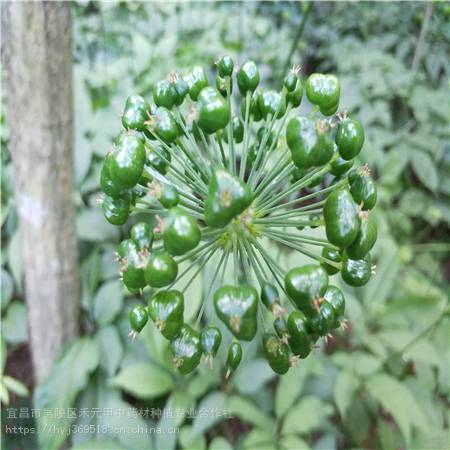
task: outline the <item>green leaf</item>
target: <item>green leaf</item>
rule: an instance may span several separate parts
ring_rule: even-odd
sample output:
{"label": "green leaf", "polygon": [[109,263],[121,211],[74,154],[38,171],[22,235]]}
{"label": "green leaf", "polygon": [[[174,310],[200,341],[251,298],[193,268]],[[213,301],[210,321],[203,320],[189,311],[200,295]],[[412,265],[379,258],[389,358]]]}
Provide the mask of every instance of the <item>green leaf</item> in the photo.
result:
{"label": "green leaf", "polygon": [[122,285],[119,280],[112,280],[103,283],[97,292],[94,301],[94,318],[99,325],[105,325],[111,323],[117,315],[122,310],[123,304],[123,290]]}
{"label": "green leaf", "polygon": [[415,149],[411,155],[411,161],[414,171],[422,183],[428,188],[432,191],[434,191],[437,189],[439,180],[437,171],[434,163],[430,156],[426,153],[422,151]]}
{"label": "green leaf", "polygon": [[227,405],[227,398],[223,392],[217,391],[218,392],[213,392],[205,397],[198,406],[198,411],[205,410],[205,415],[197,415],[194,419],[192,426],[192,433],[191,440],[194,441],[203,433],[218,422],[224,420],[224,416]]}
{"label": "green leaf", "polygon": [[263,428],[254,428],[246,435],[243,444],[243,448],[247,450],[274,450],[279,447],[275,445],[273,436],[270,430]]}
{"label": "green leaf", "polygon": [[173,412],[171,415],[162,415],[157,427],[161,429],[161,433],[156,434],[156,449],[172,450],[175,449],[177,440],[177,434],[172,431],[183,423],[187,409],[188,409],[190,400],[188,395],[183,391],[176,391],[171,394],[166,403],[165,410]]}
{"label": "green leaf", "polygon": [[24,397],[29,395],[29,392],[26,386],[18,380],[15,379],[9,376],[4,376],[2,380],[3,380],[4,385],[6,386],[8,390],[14,392],[16,395]]}
{"label": "green leaf", "polygon": [[[98,347],[96,341],[89,337],[84,337],[75,341],[68,347],[54,366],[47,380],[36,388],[34,396],[34,407],[38,409],[51,408],[68,408],[73,406],[77,395],[87,384],[89,375],[97,368],[99,360]],[[42,414],[36,421],[41,430],[48,430],[48,432],[40,432],[38,436],[40,447],[50,450],[59,448],[66,438],[72,420],[66,416],[60,419],[53,418]],[[63,433],[52,433],[51,429],[56,425]]]}
{"label": "green leaf", "polygon": [[286,450],[309,450],[311,447],[302,439],[296,436],[292,435],[290,436],[286,436],[282,437],[280,443],[282,448]]}
{"label": "green leaf", "polygon": [[230,410],[232,415],[238,417],[244,421],[258,427],[270,429],[273,427],[273,420],[267,415],[261,411],[262,410],[250,401],[238,396],[233,396],[228,399],[228,407]]}
{"label": "green leaf", "polygon": [[341,370],[338,374],[334,386],[334,399],[337,407],[341,416],[341,417],[345,417],[347,411],[353,400],[354,395],[360,385],[360,381],[354,374],[350,372],[345,370]]}
{"label": "green leaf", "polygon": [[100,365],[106,372],[108,376],[113,376],[116,372],[120,364],[123,354],[123,345],[118,331],[116,327],[109,325],[99,330],[97,336],[99,344],[100,354]]}
{"label": "green leaf", "polygon": [[233,450],[231,445],[225,438],[221,437],[215,437],[211,442],[209,446],[209,450]]}
{"label": "green leaf", "polygon": [[313,363],[311,357],[302,361],[302,364],[297,368],[292,368],[283,376],[279,378],[275,398],[275,412],[277,417],[282,417],[295,402],[302,391],[306,380],[310,373]]}
{"label": "green leaf", "polygon": [[117,241],[119,237],[119,229],[107,222],[102,213],[100,208],[96,209],[92,208],[90,209],[85,209],[78,214],[76,223],[78,236],[81,240],[100,242],[110,240]]}
{"label": "green leaf", "polygon": [[237,371],[232,384],[237,388],[238,391],[244,394],[251,394],[259,391],[262,387],[265,384],[276,376],[264,359],[256,359],[246,364]]}
{"label": "green leaf", "polygon": [[203,434],[198,435],[198,434],[194,436],[192,432],[193,427],[189,426],[185,426],[180,429],[179,438],[179,442],[182,448],[186,450],[202,450],[206,449],[206,440]]}
{"label": "green leaf", "polygon": [[1,271],[1,310],[4,311],[4,310],[11,300],[13,295],[14,289],[14,283],[12,278],[8,271],[2,268]]}
{"label": "green leaf", "polygon": [[9,267],[15,281],[17,287],[22,291],[22,286],[23,266],[21,248],[21,240],[19,231],[17,230],[12,237],[9,243],[8,252],[8,261]]}
{"label": "green leaf", "polygon": [[28,331],[27,306],[22,302],[14,301],[9,306],[2,324],[2,332],[4,337],[7,342],[16,344],[28,342]]}
{"label": "green leaf", "polygon": [[105,440],[93,440],[77,444],[70,449],[73,450],[126,450],[127,448],[121,445],[117,442],[113,440]]}
{"label": "green leaf", "polygon": [[376,400],[392,415],[400,429],[408,445],[409,445],[411,434],[411,427],[415,426],[422,429],[427,429],[427,421],[422,412],[414,397],[404,383],[399,382],[398,380],[386,374],[375,374],[366,381],[365,386],[372,397]]}
{"label": "green leaf", "polygon": [[142,362],[123,368],[112,381],[113,385],[122,389],[128,393],[138,398],[144,399],[158,397],[170,391],[174,385],[173,379],[168,372],[155,366]]}
{"label": "green leaf", "polygon": [[292,408],[287,414],[283,425],[282,434],[284,436],[293,433],[306,434],[322,426],[326,419],[332,412],[333,408],[316,397],[308,396],[301,399],[299,403]]}

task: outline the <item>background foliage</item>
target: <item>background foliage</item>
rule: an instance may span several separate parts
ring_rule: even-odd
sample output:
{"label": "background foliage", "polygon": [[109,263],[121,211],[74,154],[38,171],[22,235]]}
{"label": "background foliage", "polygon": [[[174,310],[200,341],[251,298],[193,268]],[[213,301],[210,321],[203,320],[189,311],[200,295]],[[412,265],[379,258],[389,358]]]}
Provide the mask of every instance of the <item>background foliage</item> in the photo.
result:
{"label": "background foliage", "polygon": [[[23,299],[22,272],[6,130],[2,126],[2,372],[0,391],[4,404],[11,397],[11,406],[61,407],[94,408],[216,408],[230,411],[234,418],[213,417],[144,419],[139,416],[66,419],[40,418],[37,425],[97,425],[130,429],[137,426],[179,427],[179,433],[150,435],[112,432],[73,434],[70,442],[74,448],[251,449],[418,448],[440,449],[448,447],[449,344],[448,285],[449,272],[448,239],[450,224],[450,167],[448,91],[449,7],[446,3],[324,3],[282,3],[87,3],[74,4],[74,66],[76,133],[76,199],[82,285],[82,337],[65,350],[46,383],[33,388],[26,374],[27,311]],[[149,96],[154,83],[171,71],[201,64],[213,71],[213,61],[224,52],[241,62],[249,56],[260,65],[263,83],[277,87],[286,63],[301,63],[303,75],[318,70],[339,74],[343,88],[343,107],[356,114],[367,130],[365,147],[360,158],[369,164],[378,182],[379,202],[376,211],[380,237],[375,249],[377,274],[364,289],[346,289],[348,328],[283,377],[276,377],[259,355],[256,344],[246,346],[244,362],[231,382],[224,383],[220,375],[220,360],[213,372],[204,367],[190,377],[180,377],[173,369],[165,341],[148,325],[137,342],[128,340],[128,308],[140,301],[122,290],[113,253],[124,231],[106,223],[95,201],[101,160],[119,129],[119,116],[125,98],[132,92]],[[2,436],[5,448],[31,448],[37,445],[33,438]],[[40,433],[40,448],[57,448],[65,443],[65,435]],[[414,61],[427,8],[433,8],[420,60]],[[200,282],[192,286],[188,314],[193,318],[202,287]],[[291,265],[303,260],[285,249],[282,257]],[[304,20],[303,34],[298,32]]]}

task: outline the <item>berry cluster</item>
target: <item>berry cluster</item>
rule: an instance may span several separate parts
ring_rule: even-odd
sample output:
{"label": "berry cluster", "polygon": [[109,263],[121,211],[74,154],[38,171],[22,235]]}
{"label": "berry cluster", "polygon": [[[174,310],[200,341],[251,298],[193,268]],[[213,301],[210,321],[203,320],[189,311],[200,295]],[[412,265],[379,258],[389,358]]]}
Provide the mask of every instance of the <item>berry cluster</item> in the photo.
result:
{"label": "berry cluster", "polygon": [[[118,250],[122,279],[129,291],[148,295],[148,305],[135,307],[129,312],[132,334],[138,334],[150,319],[171,344],[174,364],[185,375],[196,368],[203,356],[211,364],[221,344],[222,335],[215,320],[221,321],[235,338],[228,351],[227,374],[235,371],[242,357],[241,341],[251,341],[261,329],[263,354],[274,371],[282,375],[300,358],[306,358],[319,338],[327,335],[343,323],[345,300],[340,288],[329,284],[329,278],[338,273],[350,286],[361,286],[368,282],[373,270],[369,253],[376,240],[377,229],[369,213],[376,203],[376,187],[366,167],[352,168],[364,142],[364,130],[359,121],[338,112],[340,96],[340,82],[334,75],[312,74],[304,82],[295,66],[285,79],[281,91],[258,89],[260,78],[255,62],[247,61],[237,69],[230,57],[224,56],[218,61],[214,88],[200,66],[182,77],[174,74],[156,84],[150,103],[137,94],[127,99],[122,117],[123,128],[105,159],[101,173],[102,207],[106,218],[111,224],[124,225],[132,213],[145,212],[154,214],[158,225],[151,227],[147,222],[138,222],[131,227],[130,238],[120,243]],[[184,291],[208,263],[216,265],[194,327],[184,321]],[[316,263],[285,270],[276,258],[266,250],[268,240],[310,257]],[[213,294],[214,318],[200,330],[205,303]],[[301,103],[304,91],[313,108],[309,116],[301,117],[294,111]],[[190,273],[190,278],[182,291],[172,287]],[[326,229],[323,238],[307,231],[322,226]],[[224,274],[234,274],[232,284],[223,285]],[[187,269],[179,273],[179,263],[189,261]],[[235,83],[240,94],[238,99],[231,97]],[[212,293],[216,282],[221,280],[222,286]],[[272,324],[266,325],[270,310]]]}

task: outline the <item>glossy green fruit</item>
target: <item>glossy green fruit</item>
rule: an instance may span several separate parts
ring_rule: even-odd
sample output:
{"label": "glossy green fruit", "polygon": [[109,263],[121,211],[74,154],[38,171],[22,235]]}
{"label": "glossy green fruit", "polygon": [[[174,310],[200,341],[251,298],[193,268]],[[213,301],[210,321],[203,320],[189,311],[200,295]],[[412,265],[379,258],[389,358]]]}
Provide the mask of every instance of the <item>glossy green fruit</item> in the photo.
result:
{"label": "glossy green fruit", "polygon": [[139,251],[135,243],[133,242],[127,245],[126,254],[122,262],[122,280],[126,287],[132,291],[141,289],[146,286],[145,273],[145,268],[147,261],[147,256]]}
{"label": "glossy green fruit", "polygon": [[222,339],[222,335],[220,331],[217,327],[211,325],[204,328],[201,333],[200,338],[201,345],[203,353],[207,356],[215,357],[220,346]]}
{"label": "glossy green fruit", "polygon": [[[258,144],[258,148],[264,139],[264,138],[267,133],[267,129],[264,127],[260,127],[257,132],[257,136],[256,136]],[[276,136],[274,132],[270,131],[267,138],[266,139],[265,148],[269,149],[273,146],[275,139],[276,141]]]}
{"label": "glossy green fruit", "polygon": [[325,107],[320,107],[320,112],[325,116],[330,116],[334,115],[337,111],[339,106],[339,103],[338,103]]}
{"label": "glossy green fruit", "polygon": [[125,195],[119,195],[121,196],[113,197],[105,196],[102,203],[102,207],[104,216],[108,222],[114,225],[123,225],[127,220],[129,216],[130,210],[130,203],[129,196]]}
{"label": "glossy green fruit", "polygon": [[363,127],[358,120],[344,119],[338,126],[335,139],[337,146],[338,146],[341,157],[346,160],[350,160],[359,154],[364,143],[365,136]]}
{"label": "glossy green fruit", "polygon": [[211,87],[205,87],[200,93],[198,97],[198,123],[204,132],[211,134],[226,127],[230,119],[230,111],[227,103],[218,91]]}
{"label": "glossy green fruit", "polygon": [[356,238],[351,245],[346,248],[346,252],[349,257],[353,259],[360,259],[364,258],[367,253],[371,250],[375,243],[377,239],[377,229],[376,225],[372,219],[368,216],[362,217],[360,228]]}
{"label": "glossy green fruit", "polygon": [[173,357],[173,361],[180,373],[187,374],[193,371],[200,363],[202,352],[200,342],[200,334],[188,325],[184,324],[177,338],[176,338],[171,342],[171,346]]}
{"label": "glossy green fruit", "polygon": [[184,302],[184,298],[182,293],[176,290],[168,290],[166,291],[159,291],[153,296],[151,298],[148,305],[148,314],[158,329],[165,338],[172,340],[178,336],[183,326]]}
{"label": "glossy green fruit", "polygon": [[178,77],[175,82],[175,89],[177,94],[176,96],[175,103],[177,106],[181,105],[189,92],[189,87],[187,83],[182,77]]}
{"label": "glossy green fruit", "polygon": [[125,129],[132,129],[142,131],[145,129],[145,121],[148,120],[148,115],[150,108],[147,102],[141,96],[137,95],[132,95],[127,98],[125,105],[124,111],[122,117],[122,123]]}
{"label": "glossy green fruit", "polygon": [[332,192],[328,197],[324,205],[323,212],[325,223],[326,234],[330,243],[339,247],[347,247],[356,239],[360,226],[360,220],[358,208],[351,195],[348,189],[341,189]]}
{"label": "glossy green fruit", "polygon": [[168,184],[164,184],[162,187],[161,192],[159,196],[159,200],[162,206],[165,208],[169,209],[174,207],[178,205],[179,201],[179,197],[178,192],[175,186]]}
{"label": "glossy green fruit", "polygon": [[[234,142],[239,143],[243,141],[244,130],[244,126],[241,120],[238,116],[233,116],[232,121],[232,133]],[[223,132],[222,136],[225,142],[228,143],[228,131],[226,128]]]}
{"label": "glossy green fruit", "polygon": [[276,116],[277,120],[283,117],[286,111],[286,100],[284,96],[279,92],[272,90],[268,91],[263,91],[258,99],[258,106],[263,118],[267,120]]}
{"label": "glossy green fruit", "polygon": [[322,108],[330,107],[338,104],[340,95],[340,84],[338,78],[333,75],[314,73],[309,76],[306,82],[306,94],[309,101],[313,104],[317,105]]}
{"label": "glossy green fruit", "polygon": [[214,293],[214,304],[217,315],[233,334],[237,338],[241,340],[251,341],[255,336],[257,329],[257,292],[252,286],[233,286],[225,285]]}
{"label": "glossy green fruit", "polygon": [[156,111],[155,115],[151,117],[150,121],[150,130],[156,134],[161,140],[167,144],[174,142],[177,138],[179,134],[179,128],[174,116],[167,108],[163,107],[159,107]]}
{"label": "glossy green fruit", "polygon": [[[260,110],[259,109],[259,103],[260,103],[259,99],[261,95],[261,91],[255,91],[252,96],[250,100],[249,109],[249,116],[251,116],[252,117],[254,122],[259,122],[262,118],[262,114]],[[246,107],[246,98],[243,98],[241,104],[241,111],[242,117],[245,121]]]}
{"label": "glossy green fruit", "polygon": [[147,154],[146,163],[152,167],[160,173],[164,175],[167,173],[168,168],[171,157],[170,155],[163,147],[156,147],[149,148]]}
{"label": "glossy green fruit", "polygon": [[350,191],[356,204],[361,204],[363,210],[368,210],[372,209],[375,205],[377,200],[377,193],[376,186],[372,178],[367,174],[357,174],[350,177],[349,175],[350,187]]}
{"label": "glossy green fruit", "polygon": [[[323,257],[334,262],[339,263],[341,262],[342,258],[341,252],[339,250],[328,247],[324,247],[321,254],[322,256]],[[325,262],[321,262],[321,266],[325,269],[328,274],[329,275],[333,275],[339,272],[340,269],[333,266]]]}
{"label": "glossy green fruit", "polygon": [[197,101],[198,96],[202,89],[208,86],[208,80],[205,72],[202,67],[197,66],[193,68],[191,72],[187,74],[184,78],[189,88],[189,95],[193,101]]}
{"label": "glossy green fruit", "polygon": [[150,225],[144,222],[137,222],[131,229],[131,238],[137,246],[138,250],[150,249],[152,245],[153,239],[154,238],[152,229],[151,229]]}
{"label": "glossy green fruit", "polygon": [[267,282],[262,285],[261,290],[261,295],[260,295],[262,303],[264,304],[266,308],[276,315],[280,311],[281,307],[281,302],[278,290],[273,284]]}
{"label": "glossy green fruit", "polygon": [[148,321],[148,317],[146,309],[142,305],[138,305],[130,310],[129,315],[129,320],[131,328],[134,332],[139,333],[144,327]]}
{"label": "glossy green fruit", "polygon": [[325,300],[321,302],[318,314],[315,315],[310,318],[309,322],[312,332],[317,334],[320,336],[324,336],[328,334],[335,326],[335,312],[333,306],[327,301]]}
{"label": "glossy green fruit", "polygon": [[216,63],[218,71],[219,76],[222,77],[231,77],[232,73],[233,73],[234,63],[231,57],[227,55],[225,55],[219,59]]}
{"label": "glossy green fruit", "polygon": [[112,180],[110,174],[110,165],[112,157],[112,154],[108,153],[105,157],[102,166],[100,174],[100,189],[107,195],[111,197],[115,197],[120,195],[123,191],[122,189],[117,187]]}
{"label": "glossy green fruit", "polygon": [[330,165],[331,166],[330,171],[333,175],[338,176],[342,175],[349,171],[353,165],[354,163],[354,159],[346,160],[341,157],[342,156],[337,156],[337,158],[332,161]]}
{"label": "glossy green fruit", "polygon": [[290,104],[295,108],[298,107],[301,103],[302,98],[303,94],[303,83],[302,81],[299,77],[296,82],[296,85],[294,90],[286,93],[286,101]]}
{"label": "glossy green fruit", "polygon": [[312,346],[312,342],[309,335],[309,322],[303,312],[296,310],[289,314],[287,322],[287,329],[290,337],[289,340],[289,345],[293,353],[301,358],[306,358],[311,351]]}
{"label": "glossy green fruit", "polygon": [[342,278],[348,285],[356,287],[362,286],[366,284],[370,280],[372,272],[371,259],[370,254],[368,254],[362,259],[355,260],[351,259],[344,253],[342,264],[341,273]]}
{"label": "glossy green fruit", "polygon": [[263,352],[265,357],[273,371],[279,374],[284,374],[288,371],[290,366],[289,357],[289,347],[273,334],[268,333],[264,333],[262,341]]}
{"label": "glossy green fruit", "polygon": [[175,281],[178,271],[178,265],[169,253],[165,251],[158,251],[151,254],[145,271],[145,279],[149,286],[156,288],[160,288],[168,285]]}
{"label": "glossy green fruit", "polygon": [[307,265],[291,269],[285,276],[285,287],[288,294],[294,301],[299,309],[303,311],[306,314],[310,314],[314,312],[314,306],[313,301],[323,296],[328,285],[328,276],[323,267],[314,265]]}
{"label": "glossy green fruit", "polygon": [[117,146],[115,146],[110,158],[109,169],[110,177],[113,183],[117,188],[124,189],[134,187],[138,182],[142,174],[146,157],[144,145],[140,139],[132,134],[130,134],[123,137]]}
{"label": "glossy green fruit", "polygon": [[[226,98],[227,96],[227,79],[223,78],[218,75],[216,75],[215,79],[215,83],[217,91],[221,94],[222,97]],[[232,82],[230,78],[230,95],[232,92]]]}
{"label": "glossy green fruit", "polygon": [[287,92],[293,92],[295,89],[297,84],[298,78],[299,80],[297,73],[293,71],[290,71],[285,77],[283,83],[284,87],[286,88]]}
{"label": "glossy green fruit", "polygon": [[117,251],[117,255],[119,259],[126,259],[129,252],[133,249],[137,251],[137,246],[135,242],[130,239],[126,239],[122,241],[121,241],[118,247]]}
{"label": "glossy green fruit", "polygon": [[287,144],[291,152],[292,158],[297,167],[306,169],[318,165],[322,165],[329,161],[333,154],[333,144],[330,134],[320,122],[316,122],[306,117],[294,117],[288,123],[286,130],[286,138]]}
{"label": "glossy green fruit", "polygon": [[329,131],[329,126],[326,122],[320,121],[315,122],[317,141],[312,150],[311,155],[311,161],[313,166],[321,166],[326,164],[333,157],[334,151],[334,144],[333,140]]}
{"label": "glossy green fruit", "polygon": [[176,102],[178,94],[175,85],[172,81],[166,79],[160,81],[157,83],[153,92],[153,100],[155,104],[159,107],[161,106],[170,109],[173,107]]}
{"label": "glossy green fruit", "polygon": [[205,221],[211,228],[221,228],[225,226],[235,217],[242,213],[253,201],[253,194],[247,185],[241,180],[224,169],[216,169],[212,176],[209,186],[209,190],[205,205]]}
{"label": "glossy green fruit", "polygon": [[182,209],[178,208],[172,208],[166,221],[163,236],[164,247],[173,256],[182,255],[196,247],[200,241],[201,236],[200,229],[195,219]]}
{"label": "glossy green fruit", "polygon": [[341,290],[334,286],[328,286],[328,287],[324,295],[324,298],[328,303],[332,305],[334,312],[334,322],[332,328],[336,328],[340,326],[340,320],[343,316],[345,311],[345,299],[343,294]]}
{"label": "glossy green fruit", "polygon": [[242,348],[239,342],[232,342],[228,351],[226,364],[227,372],[226,378],[237,369],[242,359]]}
{"label": "glossy green fruit", "polygon": [[258,85],[260,80],[259,72],[257,66],[253,61],[249,60],[244,63],[239,69],[237,75],[237,81],[239,90],[244,97],[247,91],[254,92]]}
{"label": "glossy green fruit", "polygon": [[286,319],[282,316],[278,317],[274,320],[273,325],[275,331],[279,338],[283,340],[283,342],[287,343],[289,338],[289,333],[287,327]]}

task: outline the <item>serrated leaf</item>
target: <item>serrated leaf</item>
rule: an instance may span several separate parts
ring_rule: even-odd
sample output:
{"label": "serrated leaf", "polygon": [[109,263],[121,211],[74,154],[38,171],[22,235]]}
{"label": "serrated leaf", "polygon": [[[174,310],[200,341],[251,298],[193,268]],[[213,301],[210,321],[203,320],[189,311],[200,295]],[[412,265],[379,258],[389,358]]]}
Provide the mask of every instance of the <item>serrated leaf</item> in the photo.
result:
{"label": "serrated leaf", "polygon": [[392,415],[400,429],[408,445],[410,441],[412,425],[421,428],[426,429],[427,425],[427,421],[415,399],[407,387],[396,379],[386,374],[375,374],[368,379],[365,384],[367,390],[373,398],[377,401]]}
{"label": "serrated leaf", "polygon": [[98,332],[97,336],[99,344],[100,354],[100,366],[104,369],[108,376],[111,376],[115,374],[121,361],[123,354],[123,345],[118,331],[115,326],[110,325],[100,329]]}
{"label": "serrated leaf", "polygon": [[170,391],[174,385],[174,381],[169,372],[147,363],[142,362],[123,368],[111,382],[113,385],[122,389],[128,393],[138,398],[144,399],[158,397]]}
{"label": "serrated leaf", "polygon": [[354,395],[360,385],[359,379],[352,373],[348,371],[342,370],[337,376],[334,386],[334,399],[337,407],[341,416],[344,417],[347,411],[353,400]]}
{"label": "serrated leaf", "polygon": [[[77,395],[87,384],[89,375],[97,368],[99,360],[98,347],[96,341],[89,337],[84,337],[75,341],[68,347],[54,366],[49,376],[45,382],[37,386],[34,396],[34,408],[39,409],[49,408],[53,409],[58,408],[68,408],[73,406]],[[48,432],[40,432],[38,436],[40,447],[50,450],[58,448],[65,440],[72,420],[66,416],[60,419],[53,418],[42,414],[36,421],[41,430],[48,430]],[[55,425],[62,433],[50,432]]]}
{"label": "serrated leaf", "polygon": [[433,192],[437,189],[439,180],[438,174],[434,163],[430,156],[426,153],[422,151],[418,150],[414,150],[411,156],[411,163],[415,173],[423,184]]}
{"label": "serrated leaf", "polygon": [[230,410],[232,415],[238,417],[244,421],[249,423],[255,426],[263,428],[271,429],[273,425],[273,420],[267,415],[261,411],[262,410],[250,401],[238,396],[233,396],[228,399],[228,407]]}
{"label": "serrated leaf", "polygon": [[122,309],[123,303],[123,291],[122,286],[119,280],[111,280],[102,284],[96,294],[94,300],[94,317],[97,323],[101,325],[106,325],[113,321]]}

